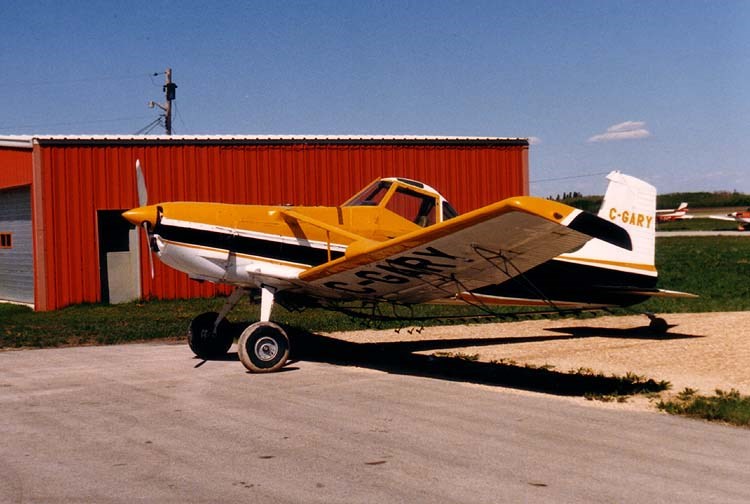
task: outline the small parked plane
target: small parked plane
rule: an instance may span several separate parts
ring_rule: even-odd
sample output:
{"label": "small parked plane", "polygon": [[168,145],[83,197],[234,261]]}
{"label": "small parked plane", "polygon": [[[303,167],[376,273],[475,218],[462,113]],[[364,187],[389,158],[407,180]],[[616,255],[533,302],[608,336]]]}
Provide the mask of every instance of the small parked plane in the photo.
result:
{"label": "small parked plane", "polygon": [[[144,179],[138,162],[136,168],[140,207],[124,212],[124,218],[146,230],[152,252],[164,263],[189,275],[192,279],[232,285],[234,289],[219,312],[206,312],[192,319],[187,340],[195,355],[207,359],[225,355],[234,341],[226,315],[250,289],[261,289],[260,321],[247,327],[238,338],[238,353],[241,361],[250,372],[278,371],[288,360],[290,344],[284,329],[270,320],[275,302],[287,307],[315,306],[346,312],[353,302],[368,308],[387,303],[397,307],[423,303],[458,303],[484,307],[490,314],[489,305],[546,305],[554,309],[594,309],[635,304],[653,296],[688,296],[692,295],[655,289],[657,274],[654,264],[655,188],[638,179],[612,171],[609,185],[599,216],[556,202],[527,196],[512,197],[459,216],[442,195],[424,183],[402,178],[377,179],[339,207],[315,207],[236,205],[215,203],[171,202],[148,205]],[[649,315],[662,329],[666,329],[666,322]]]}
{"label": "small parked plane", "polygon": [[750,207],[746,211],[742,211],[732,212],[725,215],[711,215],[707,217],[709,218],[718,220],[733,221],[738,223],[738,231],[750,230]]}
{"label": "small parked plane", "polygon": [[687,215],[688,211],[688,202],[683,202],[675,209],[660,209],[656,210],[656,214],[657,222],[661,223],[664,222],[668,222],[678,220],[691,219],[694,217],[691,215]]}

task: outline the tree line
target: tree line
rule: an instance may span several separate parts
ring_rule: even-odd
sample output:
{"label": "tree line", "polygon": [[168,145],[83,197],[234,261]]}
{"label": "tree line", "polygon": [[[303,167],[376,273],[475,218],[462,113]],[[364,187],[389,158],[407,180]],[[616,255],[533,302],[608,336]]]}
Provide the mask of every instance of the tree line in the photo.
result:
{"label": "tree line", "polygon": [[[750,207],[750,195],[734,191],[720,191],[716,192],[682,192],[657,195],[657,208],[675,208],[682,202],[688,202],[691,208],[734,207]],[[578,192],[568,192],[548,197],[548,199],[561,202],[574,207],[594,213],[600,208],[603,196],[599,195],[585,196]]]}

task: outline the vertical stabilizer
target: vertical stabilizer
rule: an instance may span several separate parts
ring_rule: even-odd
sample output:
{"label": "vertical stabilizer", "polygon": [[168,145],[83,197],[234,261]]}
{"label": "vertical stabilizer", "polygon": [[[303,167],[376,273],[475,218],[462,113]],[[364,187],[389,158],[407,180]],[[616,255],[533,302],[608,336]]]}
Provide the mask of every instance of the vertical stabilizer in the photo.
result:
{"label": "vertical stabilizer", "polygon": [[609,183],[598,216],[614,223],[626,229],[630,235],[634,247],[630,251],[593,238],[576,252],[559,256],[558,259],[572,262],[594,264],[607,268],[623,271],[629,271],[656,276],[656,270],[654,265],[656,210],[656,188],[642,180],[614,171],[607,176]]}

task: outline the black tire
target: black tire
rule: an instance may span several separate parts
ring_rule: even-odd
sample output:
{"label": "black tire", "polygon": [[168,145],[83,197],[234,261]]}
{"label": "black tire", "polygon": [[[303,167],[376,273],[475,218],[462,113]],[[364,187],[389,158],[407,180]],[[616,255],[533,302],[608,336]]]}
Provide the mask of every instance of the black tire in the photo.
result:
{"label": "black tire", "polygon": [[215,332],[214,329],[214,324],[219,313],[214,312],[206,312],[197,316],[192,320],[188,329],[188,342],[189,346],[196,356],[206,360],[219,358],[225,355],[231,346],[233,342],[230,324],[225,317],[219,324]]}
{"label": "black tire", "polygon": [[246,328],[241,335],[238,342],[238,352],[240,360],[249,371],[255,373],[265,373],[279,371],[288,361],[290,346],[288,337],[282,328],[271,322],[258,322]]}

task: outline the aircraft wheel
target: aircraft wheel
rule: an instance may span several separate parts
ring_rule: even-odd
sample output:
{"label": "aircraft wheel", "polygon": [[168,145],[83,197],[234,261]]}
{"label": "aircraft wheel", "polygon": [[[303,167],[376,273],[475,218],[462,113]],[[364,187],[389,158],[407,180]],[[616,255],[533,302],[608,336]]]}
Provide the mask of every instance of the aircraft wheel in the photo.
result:
{"label": "aircraft wheel", "polygon": [[256,373],[264,373],[277,371],[285,365],[289,355],[290,346],[288,337],[282,328],[271,322],[258,322],[246,328],[242,333],[238,342],[238,352],[240,360],[249,371]]}
{"label": "aircraft wheel", "polygon": [[233,339],[230,328],[230,324],[226,318],[221,321],[214,332],[214,324],[219,313],[213,312],[206,312],[195,317],[190,323],[188,331],[188,343],[191,350],[200,358],[208,360],[218,358],[226,354],[233,342]]}

